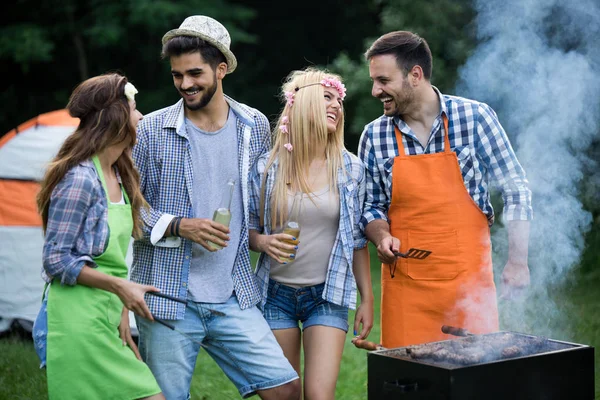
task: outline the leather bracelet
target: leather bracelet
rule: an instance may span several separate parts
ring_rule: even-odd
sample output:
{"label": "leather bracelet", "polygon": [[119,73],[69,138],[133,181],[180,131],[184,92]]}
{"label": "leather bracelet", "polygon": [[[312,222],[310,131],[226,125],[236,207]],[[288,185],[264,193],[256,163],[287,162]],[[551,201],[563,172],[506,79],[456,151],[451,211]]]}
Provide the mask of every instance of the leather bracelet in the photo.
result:
{"label": "leather bracelet", "polygon": [[170,236],[175,236],[175,230],[174,230],[177,218],[178,217],[174,217],[171,222],[169,226],[169,232]]}
{"label": "leather bracelet", "polygon": [[181,217],[177,217],[177,219],[175,229],[175,235],[178,237],[180,237],[180,233],[179,229],[182,218]]}

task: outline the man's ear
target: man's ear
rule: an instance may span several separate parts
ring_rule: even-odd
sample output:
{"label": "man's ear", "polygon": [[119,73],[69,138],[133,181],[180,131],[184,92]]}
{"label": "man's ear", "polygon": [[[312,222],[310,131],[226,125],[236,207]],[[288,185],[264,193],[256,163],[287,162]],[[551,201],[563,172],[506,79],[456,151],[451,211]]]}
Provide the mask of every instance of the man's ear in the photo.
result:
{"label": "man's ear", "polygon": [[425,79],[423,69],[418,65],[414,65],[412,69],[410,70],[408,74],[409,82],[414,86],[415,86],[421,81]]}
{"label": "man's ear", "polygon": [[217,69],[217,78],[219,79],[223,79],[225,76],[227,72],[228,67],[226,63],[225,62],[221,62],[223,63],[218,64]]}

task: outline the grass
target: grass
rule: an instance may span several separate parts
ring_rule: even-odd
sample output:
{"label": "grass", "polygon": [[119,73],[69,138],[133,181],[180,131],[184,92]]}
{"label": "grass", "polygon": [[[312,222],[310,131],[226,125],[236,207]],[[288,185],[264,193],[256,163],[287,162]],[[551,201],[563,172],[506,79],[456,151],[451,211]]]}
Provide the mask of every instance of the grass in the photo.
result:
{"label": "grass", "polygon": [[[600,297],[597,293],[600,282],[600,271],[589,268],[585,271],[581,270],[575,271],[574,279],[548,291],[557,308],[556,314],[566,317],[550,321],[544,327],[510,326],[507,317],[511,310],[510,305],[501,303],[500,310],[503,330],[537,333],[545,330],[553,332],[553,338],[600,347]],[[0,399],[23,400],[42,400],[47,398],[45,373],[38,369],[38,360],[30,340],[14,336],[0,339]],[[347,400],[363,400],[367,398],[367,352],[355,348],[350,342],[353,332],[349,332],[344,352],[340,374],[336,390],[336,398]],[[240,398],[234,386],[225,376],[214,362],[205,352],[201,352],[194,375],[191,391],[192,399],[211,400],[234,399]],[[373,251],[371,251],[372,278],[375,297],[375,326],[368,338],[373,341],[378,341],[379,337],[380,268]],[[600,358],[596,354],[596,394],[600,396]],[[529,312],[536,313],[533,306]],[[350,322],[355,317],[351,313]]]}

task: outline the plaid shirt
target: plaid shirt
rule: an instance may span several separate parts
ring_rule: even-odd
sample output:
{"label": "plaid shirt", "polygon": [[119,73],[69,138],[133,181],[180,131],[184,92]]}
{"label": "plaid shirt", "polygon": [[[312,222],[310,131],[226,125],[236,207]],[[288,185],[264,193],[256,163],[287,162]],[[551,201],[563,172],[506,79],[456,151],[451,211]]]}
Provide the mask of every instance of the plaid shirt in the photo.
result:
{"label": "plaid shirt", "polygon": [[[355,155],[345,151],[343,157],[345,173],[341,168],[338,174],[338,191],[340,195],[340,213],[338,230],[328,264],[328,268],[323,295],[324,299],[335,304],[355,309],[356,303],[357,288],[352,269],[354,249],[359,249],[367,246],[367,241],[358,225],[362,212],[365,194],[365,175],[364,166]],[[264,208],[264,228],[260,226],[260,201],[261,185],[269,154],[265,154],[257,163],[251,174],[250,201],[250,219],[249,228],[267,235],[271,233],[270,201],[265,201]],[[263,252],[259,258],[256,271],[256,276],[262,291],[262,300],[260,305],[261,309],[266,302],[270,270],[270,258]],[[269,170],[266,182],[265,199],[270,199],[276,177],[277,162],[273,162]]]}
{"label": "plaid shirt", "polygon": [[[75,285],[78,277],[84,265],[97,267],[92,258],[102,254],[107,244],[109,233],[107,214],[107,200],[101,181],[91,160],[86,160],[69,170],[53,190],[50,201],[47,226],[43,248],[43,266],[42,277],[48,283],[54,278],[59,278],[62,284]],[[119,174],[117,178],[121,182]]]}
{"label": "plaid shirt", "polygon": [[397,125],[402,134],[405,155],[431,154],[444,151],[444,144],[442,112],[449,118],[449,140],[451,148],[457,156],[466,189],[474,201],[487,217],[490,227],[494,221],[494,211],[490,201],[489,182],[494,179],[501,189],[504,203],[504,214],[507,220],[531,220],[533,216],[531,201],[531,194],[525,172],[518,161],[505,132],[492,108],[486,104],[459,97],[444,95],[434,88],[440,99],[441,112],[433,123],[428,144],[423,148],[410,127],[398,117],[382,116],[366,125],[360,139],[358,155],[366,165],[367,175],[365,209],[360,223],[363,230],[369,222],[378,219],[387,220],[387,213],[391,199],[392,171],[393,162],[399,151],[393,127]]}
{"label": "plaid shirt", "polygon": [[[156,286],[165,294],[187,299],[189,273],[192,256],[192,242],[182,238],[163,238],[153,245],[150,240],[153,227],[165,213],[186,218],[193,218],[192,198],[203,194],[193,193],[193,173],[210,173],[210,171],[194,171],[192,167],[191,151],[184,123],[184,110],[183,99],[176,104],[145,116],[138,126],[138,142],[134,147],[133,156],[141,176],[141,190],[151,209],[142,212],[144,223],[144,238],[134,242],[131,279],[137,282]],[[258,157],[270,148],[270,128],[267,118],[260,112],[224,96],[237,118],[236,127],[238,138],[237,152],[240,180],[242,184],[244,218],[240,240],[232,276],[235,293],[242,309],[256,305],[260,300],[260,293],[252,272],[248,244],[248,186],[249,172]],[[147,296],[146,300],[151,311],[157,318],[172,319],[184,319],[185,305],[154,296]],[[232,157],[237,154],[232,150]]]}

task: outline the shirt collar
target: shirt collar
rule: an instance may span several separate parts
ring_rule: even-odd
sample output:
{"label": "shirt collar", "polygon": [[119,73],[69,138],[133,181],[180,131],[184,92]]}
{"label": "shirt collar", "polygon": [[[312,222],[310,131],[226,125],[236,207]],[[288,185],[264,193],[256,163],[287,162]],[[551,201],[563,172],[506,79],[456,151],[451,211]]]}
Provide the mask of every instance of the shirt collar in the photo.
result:
{"label": "shirt collar", "polygon": [[[184,126],[185,122],[184,106],[183,99],[181,99],[166,112],[164,127],[176,129],[177,133],[182,136],[187,137],[186,130]],[[253,116],[247,108],[230,97],[226,95],[224,95],[225,100],[228,104],[238,120],[252,128],[255,124]]]}
{"label": "shirt collar", "polygon": [[440,105],[440,114],[436,117],[440,118],[442,114],[446,115],[448,118],[448,111],[446,103],[444,100],[444,95],[440,92],[438,88],[432,85],[432,87],[436,93],[437,94]]}

